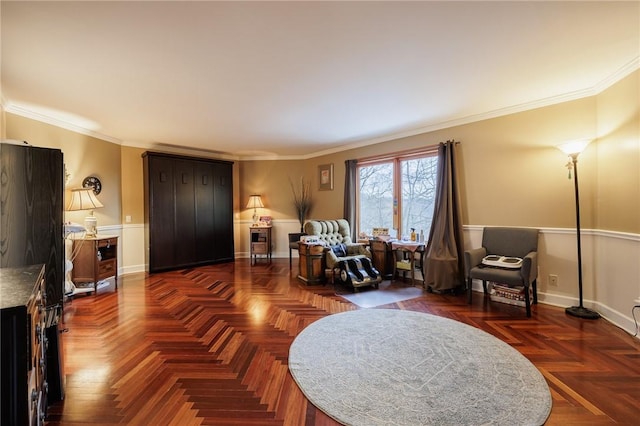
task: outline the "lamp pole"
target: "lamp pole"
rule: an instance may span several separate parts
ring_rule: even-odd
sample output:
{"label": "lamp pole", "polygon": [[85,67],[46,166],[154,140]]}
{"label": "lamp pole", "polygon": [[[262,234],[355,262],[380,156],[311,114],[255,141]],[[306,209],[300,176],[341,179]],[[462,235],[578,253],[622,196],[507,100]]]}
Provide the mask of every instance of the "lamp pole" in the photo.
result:
{"label": "lamp pole", "polygon": [[577,159],[579,152],[570,154],[573,163],[575,196],[576,216],[577,244],[578,277],[579,295],[579,306],[573,306],[565,309],[566,313],[573,316],[586,319],[596,319],[600,318],[600,314],[583,306],[583,296],[582,273],[581,237],[580,216],[579,193]]}

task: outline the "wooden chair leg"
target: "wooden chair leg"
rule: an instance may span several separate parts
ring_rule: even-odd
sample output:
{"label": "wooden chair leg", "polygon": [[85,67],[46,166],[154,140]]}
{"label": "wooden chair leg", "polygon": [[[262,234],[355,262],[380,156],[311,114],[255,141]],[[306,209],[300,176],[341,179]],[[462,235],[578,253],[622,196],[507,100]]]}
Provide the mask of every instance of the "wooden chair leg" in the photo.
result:
{"label": "wooden chair leg", "polygon": [[537,282],[535,279],[532,283],[533,297],[533,304],[537,304],[538,303],[537,292]]}
{"label": "wooden chair leg", "polygon": [[525,287],[525,299],[526,313],[527,317],[531,317],[531,306],[529,292],[527,287]]}
{"label": "wooden chair leg", "polygon": [[292,267],[292,250],[290,246],[289,248],[289,256],[290,270]]}
{"label": "wooden chair leg", "polygon": [[472,279],[470,276],[467,280],[468,294],[468,304],[471,304],[472,302]]}

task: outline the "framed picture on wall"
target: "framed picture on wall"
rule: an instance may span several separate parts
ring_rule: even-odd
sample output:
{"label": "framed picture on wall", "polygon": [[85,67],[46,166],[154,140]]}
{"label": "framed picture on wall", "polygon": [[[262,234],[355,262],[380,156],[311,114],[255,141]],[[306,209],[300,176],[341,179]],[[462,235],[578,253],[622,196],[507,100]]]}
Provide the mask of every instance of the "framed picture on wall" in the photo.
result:
{"label": "framed picture on wall", "polygon": [[321,165],[318,166],[318,172],[319,190],[333,190],[333,163],[329,164]]}

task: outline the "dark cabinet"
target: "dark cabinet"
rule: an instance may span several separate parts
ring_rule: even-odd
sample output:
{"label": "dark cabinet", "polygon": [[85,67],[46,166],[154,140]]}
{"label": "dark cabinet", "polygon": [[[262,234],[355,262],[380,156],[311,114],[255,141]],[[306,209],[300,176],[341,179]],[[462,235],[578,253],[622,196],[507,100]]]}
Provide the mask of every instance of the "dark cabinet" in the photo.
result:
{"label": "dark cabinet", "polygon": [[146,151],[143,155],[145,184],[146,259],[151,273],[172,269],[234,260],[232,162],[181,156]]}
{"label": "dark cabinet", "polygon": [[380,273],[383,279],[392,279],[394,267],[394,257],[392,249],[392,243],[380,240],[372,239],[370,242],[370,248],[372,255],[372,261],[374,266]]}
{"label": "dark cabinet", "polygon": [[42,263],[46,265],[45,277],[47,298],[47,306],[61,306],[63,302],[64,263],[63,204],[64,195],[63,172],[63,155],[61,150],[0,143],[1,168],[0,173],[1,220],[0,239],[0,267],[19,267]]}
{"label": "dark cabinet", "polygon": [[[48,389],[46,401],[37,401],[38,406],[64,398],[64,365],[59,349],[63,346],[58,330],[64,299],[64,242],[63,224],[64,168],[62,150],[0,143],[0,265],[2,273],[32,265],[44,265],[44,274],[40,289],[42,310],[46,313],[45,329],[38,327],[49,343],[41,346],[47,360],[45,369],[39,372],[49,384],[43,388]],[[1,300],[5,303],[12,289],[17,290],[17,285],[2,278]],[[3,313],[2,335],[6,333],[11,320],[7,324]],[[1,350],[4,358],[5,350],[10,349],[3,337]],[[2,378],[3,384],[7,374],[3,364]],[[21,370],[12,370],[12,374],[22,374]],[[40,420],[44,410],[38,407]],[[8,394],[2,390],[3,400]]]}
{"label": "dark cabinet", "polygon": [[46,320],[44,284],[45,265],[34,265],[27,267],[0,269],[0,291],[3,297],[0,301],[2,358],[0,358],[1,390],[1,397],[0,423],[8,425],[41,425],[45,417],[48,386],[45,377],[47,370],[47,343],[45,334]]}

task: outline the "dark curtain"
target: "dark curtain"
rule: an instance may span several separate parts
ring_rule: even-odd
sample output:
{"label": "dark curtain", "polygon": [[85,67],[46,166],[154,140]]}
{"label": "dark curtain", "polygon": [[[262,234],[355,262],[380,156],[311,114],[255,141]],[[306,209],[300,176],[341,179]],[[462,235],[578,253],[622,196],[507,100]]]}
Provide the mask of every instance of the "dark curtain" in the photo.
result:
{"label": "dark curtain", "polygon": [[438,160],[437,183],[434,214],[425,255],[425,287],[435,292],[441,292],[455,289],[464,286],[464,252],[463,229],[457,171],[457,157],[456,153],[458,142],[448,141],[439,145],[438,154]]}
{"label": "dark curtain", "polygon": [[356,176],[357,170],[356,166],[357,164],[357,160],[345,160],[345,177],[344,200],[344,218],[349,222],[352,242],[358,241],[355,234],[356,232],[356,187],[357,181]]}

